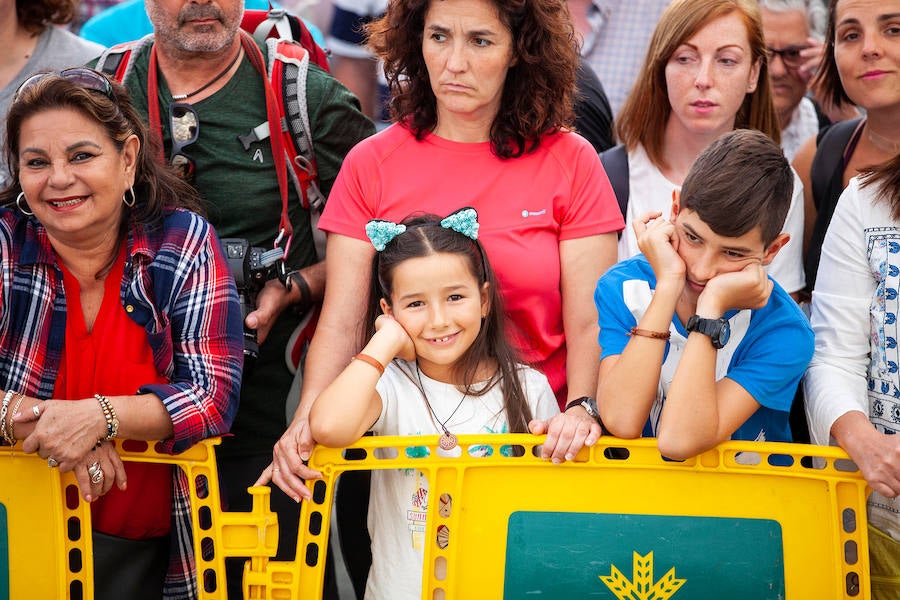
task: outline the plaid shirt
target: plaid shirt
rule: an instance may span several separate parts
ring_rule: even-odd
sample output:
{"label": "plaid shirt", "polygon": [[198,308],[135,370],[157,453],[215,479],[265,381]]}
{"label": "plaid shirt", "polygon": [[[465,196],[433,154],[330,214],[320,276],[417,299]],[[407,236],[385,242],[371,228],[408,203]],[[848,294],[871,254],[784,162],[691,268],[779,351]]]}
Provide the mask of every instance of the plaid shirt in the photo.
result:
{"label": "plaid shirt", "polygon": [[592,0],[587,16],[591,31],[586,35],[582,49],[582,54],[598,76],[608,97],[614,115],[618,114],[639,73],[645,57],[650,40],[661,14],[669,4],[669,0]]}
{"label": "plaid shirt", "polygon": [[[238,299],[229,267],[211,225],[193,213],[179,210],[168,213],[160,228],[133,228],[128,234],[125,271],[120,290],[120,300],[130,318],[145,328],[157,371],[169,380],[166,384],[141,386],[137,393],[152,393],[161,398],[174,424],[174,437],[161,442],[163,451],[177,454],[200,440],[228,432],[238,406],[242,363],[242,321]],[[45,229],[33,218],[8,209],[0,210],[0,389],[13,389],[41,399],[52,398],[66,330],[66,303],[62,274]],[[183,472],[174,468],[172,546],[165,598],[194,598],[198,596],[190,520],[189,483]]]}

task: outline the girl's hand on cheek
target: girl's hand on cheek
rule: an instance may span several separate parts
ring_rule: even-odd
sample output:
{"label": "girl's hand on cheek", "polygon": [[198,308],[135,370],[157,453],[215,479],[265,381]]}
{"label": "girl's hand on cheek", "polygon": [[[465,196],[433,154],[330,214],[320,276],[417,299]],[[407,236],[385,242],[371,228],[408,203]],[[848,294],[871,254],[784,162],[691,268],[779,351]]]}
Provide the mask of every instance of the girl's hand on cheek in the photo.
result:
{"label": "girl's hand on cheek", "polygon": [[396,350],[395,356],[408,361],[414,361],[416,357],[414,345],[412,340],[404,328],[391,315],[383,314],[377,317],[375,324],[376,334],[388,337],[391,341],[392,345]]}

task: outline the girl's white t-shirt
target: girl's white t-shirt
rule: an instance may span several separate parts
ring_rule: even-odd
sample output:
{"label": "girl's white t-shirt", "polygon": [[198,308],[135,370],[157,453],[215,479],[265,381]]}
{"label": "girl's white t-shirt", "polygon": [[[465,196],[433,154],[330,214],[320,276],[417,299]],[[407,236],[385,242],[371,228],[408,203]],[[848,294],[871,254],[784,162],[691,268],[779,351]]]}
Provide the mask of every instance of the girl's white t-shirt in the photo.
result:
{"label": "girl's white t-shirt", "polygon": [[[373,470],[368,518],[373,560],[367,583],[365,596],[367,600],[417,600],[421,597],[424,544],[436,542],[425,539],[425,522],[430,496],[427,478],[417,469]],[[443,433],[441,421],[452,434],[509,433],[500,384],[480,396],[466,396],[453,385],[436,381],[417,371],[415,364],[396,359],[387,366],[376,387],[383,404],[382,413],[371,429],[378,435],[431,435]],[[560,412],[546,376],[521,364],[519,374],[525,396],[535,419],[546,420]],[[424,456],[427,451],[425,447],[400,448],[411,457]],[[419,378],[435,415],[431,413],[416,384]],[[470,453],[489,453],[491,447],[469,448]]]}

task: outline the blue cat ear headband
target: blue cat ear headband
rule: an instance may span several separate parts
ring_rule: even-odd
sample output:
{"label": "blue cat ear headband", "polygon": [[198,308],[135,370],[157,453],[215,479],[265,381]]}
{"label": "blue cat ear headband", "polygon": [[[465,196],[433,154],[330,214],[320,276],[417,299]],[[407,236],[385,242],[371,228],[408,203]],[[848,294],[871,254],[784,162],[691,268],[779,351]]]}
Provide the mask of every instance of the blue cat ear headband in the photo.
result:
{"label": "blue cat ear headband", "polygon": [[[407,227],[403,224],[394,223],[386,220],[377,219],[368,222],[365,227],[366,234],[377,251],[383,251],[387,244],[397,236],[406,231]],[[468,207],[456,211],[439,222],[442,227],[458,232],[474,240],[478,239],[479,224],[477,220],[477,212],[474,208]]]}

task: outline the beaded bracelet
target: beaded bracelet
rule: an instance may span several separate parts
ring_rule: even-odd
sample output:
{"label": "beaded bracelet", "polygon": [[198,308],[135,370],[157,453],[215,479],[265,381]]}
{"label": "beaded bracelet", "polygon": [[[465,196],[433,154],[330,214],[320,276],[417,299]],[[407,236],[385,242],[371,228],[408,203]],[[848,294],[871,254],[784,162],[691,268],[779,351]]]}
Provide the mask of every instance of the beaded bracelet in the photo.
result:
{"label": "beaded bracelet", "polygon": [[3,398],[2,405],[0,405],[0,435],[2,435],[2,439],[11,445],[14,445],[7,431],[6,419],[10,403],[15,392],[9,388],[6,392]]}
{"label": "beaded bracelet", "polygon": [[106,420],[107,430],[107,434],[104,438],[100,438],[97,443],[110,440],[117,436],[119,424],[115,411],[110,401],[105,396],[98,394],[93,395],[100,405],[102,411]]}

